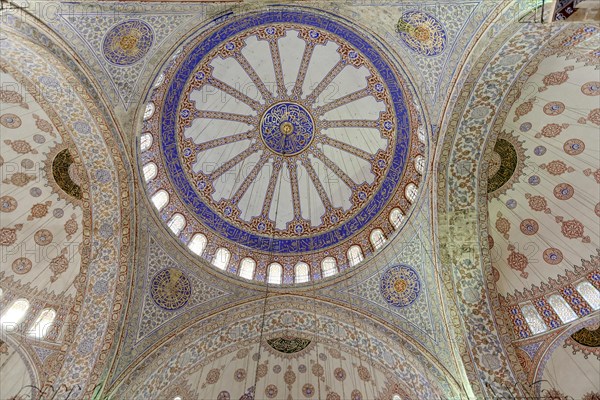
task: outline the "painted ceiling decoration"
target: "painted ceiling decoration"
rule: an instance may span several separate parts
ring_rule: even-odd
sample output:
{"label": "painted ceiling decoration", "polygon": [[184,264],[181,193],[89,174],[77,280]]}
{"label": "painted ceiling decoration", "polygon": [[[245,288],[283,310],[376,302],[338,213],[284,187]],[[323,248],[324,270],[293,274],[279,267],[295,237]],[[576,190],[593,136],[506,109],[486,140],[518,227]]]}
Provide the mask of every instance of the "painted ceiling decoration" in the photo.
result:
{"label": "painted ceiling decoration", "polygon": [[368,400],[530,398],[597,400],[600,396],[600,252],[599,209],[600,31],[595,24],[541,22],[530,0],[476,0],[414,4],[401,1],[258,4],[250,2],[72,2],[33,0],[18,12],[2,6],[0,78],[0,398],[36,397],[36,388],[58,388],[55,398],[86,399],[285,399]]}
{"label": "painted ceiling decoration", "polygon": [[[425,157],[420,112],[411,89],[381,50],[346,24],[315,13],[303,11],[267,11],[240,16],[194,40],[160,77],[148,103],[142,135],[152,134],[140,155],[141,167],[159,170],[146,175],[148,195],[152,199],[160,190],[169,194],[167,206],[161,203],[160,216],[169,224],[182,215],[183,226],[174,233],[187,245],[195,235],[202,235],[207,242],[201,254],[224,270],[240,274],[242,260],[248,258],[256,267],[250,278],[267,281],[269,264],[276,262],[283,271],[282,284],[298,282],[297,270],[299,263],[309,266],[308,277],[311,281],[337,273],[359,262],[350,255],[354,246],[360,259],[374,252],[396,228],[395,217],[408,214],[423,173],[416,161]],[[219,266],[220,247],[235,255]]]}

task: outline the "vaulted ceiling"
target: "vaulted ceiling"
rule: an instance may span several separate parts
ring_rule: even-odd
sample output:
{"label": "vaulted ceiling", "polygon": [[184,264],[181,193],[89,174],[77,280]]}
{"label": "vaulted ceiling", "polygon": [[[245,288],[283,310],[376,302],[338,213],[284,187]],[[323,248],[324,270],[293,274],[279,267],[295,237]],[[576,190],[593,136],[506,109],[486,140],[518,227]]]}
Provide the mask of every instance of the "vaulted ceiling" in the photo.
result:
{"label": "vaulted ceiling", "polygon": [[16,395],[25,384],[63,386],[79,399],[94,392],[114,398],[214,399],[293,398],[364,399],[487,398],[493,394],[516,395],[557,393],[582,398],[600,390],[592,377],[599,373],[597,345],[600,271],[598,217],[598,28],[590,25],[518,24],[513,16],[530,15],[530,9],[518,2],[477,1],[413,5],[406,3],[344,3],[267,6],[241,3],[59,3],[31,2],[25,10],[5,9],[6,28],[0,37],[2,90],[0,100],[2,192],[0,199],[2,336],[0,340],[0,376],[13,384],[0,387],[0,398]]}

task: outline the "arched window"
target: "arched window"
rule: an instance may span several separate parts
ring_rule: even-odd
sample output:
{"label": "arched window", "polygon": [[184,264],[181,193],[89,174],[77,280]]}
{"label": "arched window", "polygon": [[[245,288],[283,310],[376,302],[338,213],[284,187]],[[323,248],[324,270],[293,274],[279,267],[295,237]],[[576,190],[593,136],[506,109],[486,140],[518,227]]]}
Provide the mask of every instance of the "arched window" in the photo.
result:
{"label": "arched window", "polygon": [[249,280],[253,279],[256,263],[253,259],[249,258],[245,258],[240,262],[239,276]]}
{"label": "arched window", "polygon": [[394,394],[392,398],[392,400],[402,400],[401,396],[398,394]]}
{"label": "arched window", "polygon": [[392,209],[389,215],[389,219],[395,229],[398,229],[404,220],[404,216],[399,208],[395,208],[393,209]]}
{"label": "arched window", "polygon": [[150,162],[146,164],[145,164],[143,168],[143,170],[144,180],[147,182],[151,180],[157,176],[157,167],[155,163],[154,162]]}
{"label": "arched window", "polygon": [[177,396],[172,399],[174,400],[182,400],[182,397],[181,396]]}
{"label": "arched window", "polygon": [[206,237],[202,234],[195,234],[192,238],[188,244],[188,248],[194,253],[198,255],[202,255],[207,243],[207,241]]}
{"label": "arched window", "polygon": [[165,77],[165,75],[166,74],[162,73],[157,77],[153,86],[155,88],[159,87],[164,81]]}
{"label": "arched window", "polygon": [[269,265],[267,275],[269,284],[278,284],[278,285],[282,283],[282,275],[283,269],[281,265],[277,263],[273,263]]}
{"label": "arched window", "polygon": [[140,140],[140,150],[143,152],[150,148],[153,142],[153,136],[149,133],[145,133],[141,135]]}
{"label": "arched window", "polygon": [[419,126],[417,134],[419,139],[422,143],[425,143],[426,141],[426,131],[424,127],[423,125]]}
{"label": "arched window", "polygon": [[382,247],[386,240],[382,230],[378,228],[376,228],[371,232],[370,237],[371,244],[372,244],[375,250],[376,250]]}
{"label": "arched window", "polygon": [[543,332],[547,330],[547,327],[535,308],[532,304],[526,304],[521,307],[522,313],[525,318],[528,325],[531,331],[534,335]]}
{"label": "arched window", "polygon": [[53,309],[44,309],[37,318],[29,332],[29,335],[38,338],[42,338],[46,336],[49,332],[56,317],[56,311]]}
{"label": "arched window", "polygon": [[169,195],[166,191],[161,189],[161,190],[157,191],[151,198],[151,200],[155,207],[159,212],[161,210],[168,204],[169,200]]}
{"label": "arched window", "polygon": [[594,310],[600,309],[600,294],[596,288],[590,283],[586,281],[579,283],[576,287],[577,290],[585,300],[592,308]]}
{"label": "arched window", "polygon": [[13,331],[17,329],[16,325],[20,323],[25,317],[28,310],[30,306],[29,301],[25,299],[18,299],[4,312],[0,318],[1,330],[4,331]]}
{"label": "arched window", "polygon": [[425,159],[423,156],[419,155],[417,156],[416,156],[414,161],[415,167],[416,170],[422,175],[424,174],[425,170]]}
{"label": "arched window", "polygon": [[352,245],[348,250],[347,255],[349,262],[349,266],[354,266],[361,262],[364,259],[361,247],[357,245]]}
{"label": "arched window", "polygon": [[153,103],[152,102],[148,102],[145,108],[143,119],[146,120],[150,119],[154,113],[155,109],[155,107]]}
{"label": "arched window", "polygon": [[167,224],[171,231],[177,236],[179,235],[185,226],[186,225],[186,221],[182,214],[176,213],[171,218],[168,222]]}
{"label": "arched window", "polygon": [[416,200],[418,193],[418,189],[415,184],[411,182],[406,186],[405,191],[406,198],[412,203]]}
{"label": "arched window", "polygon": [[321,265],[323,276],[323,277],[327,277],[335,275],[338,272],[337,267],[337,263],[334,257],[327,257],[322,260]]}
{"label": "arched window", "polygon": [[556,294],[555,294],[548,297],[548,302],[560,318],[563,323],[567,323],[576,319],[577,319],[577,316],[573,310],[572,310],[564,299],[564,298]]}
{"label": "arched window", "polygon": [[301,283],[308,282],[309,280],[309,265],[303,262],[300,262],[296,264],[295,269],[295,282],[297,283]]}
{"label": "arched window", "polygon": [[3,293],[3,291],[1,287],[0,289],[0,299],[2,297]]}
{"label": "arched window", "polygon": [[224,270],[226,269],[229,263],[230,258],[231,254],[229,250],[221,247],[222,248],[218,248],[215,254],[212,262],[215,267]]}

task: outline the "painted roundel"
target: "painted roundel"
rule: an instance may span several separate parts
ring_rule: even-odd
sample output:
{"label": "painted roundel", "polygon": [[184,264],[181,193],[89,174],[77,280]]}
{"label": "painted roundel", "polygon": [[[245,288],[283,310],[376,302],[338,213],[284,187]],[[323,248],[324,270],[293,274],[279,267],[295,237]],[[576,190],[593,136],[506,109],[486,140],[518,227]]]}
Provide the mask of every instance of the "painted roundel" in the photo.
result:
{"label": "painted roundel", "polygon": [[[336,272],[349,266],[348,249],[357,243],[369,243],[371,231],[377,227],[386,234],[398,228],[390,214],[393,209],[406,215],[415,199],[406,195],[409,184],[418,185],[424,172],[416,169],[415,156],[425,157],[425,139],[418,139],[422,117],[413,89],[385,52],[366,36],[345,22],[316,11],[282,9],[255,12],[228,19],[214,29],[191,41],[182,48],[182,55],[166,68],[151,95],[150,111],[145,116],[141,160],[148,168],[147,189],[151,197],[161,189],[168,193],[168,205],[160,215],[167,222],[175,212],[185,217],[185,229],[180,237],[186,244],[195,234],[202,234],[210,244],[202,255],[212,260],[217,248],[233,249],[239,260],[251,259],[255,264],[254,279],[263,280],[274,253],[285,272],[281,283],[293,283],[294,266],[300,263],[312,264],[315,254],[326,251],[336,257]],[[233,272],[240,267],[229,262],[223,269]],[[310,273],[310,279],[320,279],[321,273]],[[362,257],[373,251],[363,247]]]}
{"label": "painted roundel", "polygon": [[412,50],[426,56],[436,56],[443,52],[446,46],[447,39],[447,35],[442,25],[436,18],[426,12],[416,11],[407,11],[403,13],[397,24],[397,30],[403,42]]}
{"label": "painted roundel", "polygon": [[397,307],[405,307],[411,305],[418,297],[421,290],[421,283],[418,275],[413,268],[405,265],[399,265],[391,267],[385,271],[380,280],[380,290],[383,297],[390,305]]}
{"label": "painted roundel", "polygon": [[153,278],[151,282],[150,291],[151,297],[158,306],[164,309],[172,311],[183,307],[188,301],[191,295],[191,285],[189,280],[180,270],[173,268],[167,268],[157,273]]}
{"label": "painted roundel", "polygon": [[108,61],[114,64],[124,66],[133,64],[142,59],[149,51],[154,39],[154,34],[152,29],[146,22],[139,20],[128,20],[118,24],[109,30],[104,39],[102,46],[102,50],[105,57]]}

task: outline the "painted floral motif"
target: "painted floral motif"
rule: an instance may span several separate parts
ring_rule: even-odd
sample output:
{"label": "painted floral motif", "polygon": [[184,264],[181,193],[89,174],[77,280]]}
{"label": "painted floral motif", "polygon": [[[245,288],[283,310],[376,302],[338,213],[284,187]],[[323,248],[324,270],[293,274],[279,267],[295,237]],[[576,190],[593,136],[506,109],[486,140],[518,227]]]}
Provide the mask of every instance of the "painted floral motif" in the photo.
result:
{"label": "painted floral motif", "polygon": [[50,278],[50,282],[55,282],[64,271],[68,270],[69,262],[66,256],[67,254],[67,248],[63,248],[61,254],[51,260],[50,265],[50,270],[54,273]]}
{"label": "painted floral motif", "polygon": [[48,134],[52,137],[56,137],[56,135],[53,131],[54,128],[50,122],[40,117],[37,114],[33,114],[33,117],[35,120],[36,127],[43,132],[47,133]]}
{"label": "painted floral motif", "polygon": [[106,35],[102,45],[102,50],[105,58],[111,63],[122,66],[134,64],[143,58],[149,51],[154,39],[154,34],[152,28],[146,22],[139,20],[129,20],[120,23],[111,28]]}
{"label": "painted floral motif", "polygon": [[18,204],[17,200],[13,197],[11,196],[3,196],[1,197],[0,198],[0,211],[3,212],[11,212],[13,211],[17,208]]}
{"label": "painted floral motif", "polygon": [[555,248],[549,248],[543,251],[543,258],[546,263],[552,265],[556,265],[563,261],[563,255],[561,251],[559,249]]}
{"label": "painted floral motif", "polygon": [[329,392],[326,397],[326,400],[340,400],[340,395],[335,392],[331,391],[333,392]]}
{"label": "painted floral motif", "polygon": [[541,132],[536,134],[535,137],[538,138],[545,137],[550,138],[558,136],[565,129],[569,127],[569,124],[564,123],[560,125],[555,123],[551,123],[546,125],[542,128]]}
{"label": "painted floral motif", "polygon": [[579,221],[575,219],[566,221],[560,216],[555,217],[556,222],[561,224],[561,231],[564,236],[571,239],[582,238],[582,242],[589,242],[590,239],[589,236],[584,236],[584,225]]}
{"label": "painted floral motif", "polygon": [[551,116],[555,116],[561,114],[565,109],[565,104],[559,101],[554,101],[546,104],[543,108],[544,113],[547,115]]}
{"label": "painted floral motif", "polygon": [[554,160],[547,164],[542,164],[541,163],[540,168],[544,169],[549,173],[552,175],[556,176],[561,175],[566,172],[574,172],[574,169],[572,167],[568,167],[566,163],[560,160]]}
{"label": "painted floral motif", "polygon": [[3,179],[3,183],[10,183],[16,186],[21,187],[25,186],[26,185],[30,182],[35,180],[36,176],[31,174],[27,174],[22,172],[19,172],[12,174],[10,178]]}
{"label": "painted floral motif", "polygon": [[369,370],[365,366],[361,365],[360,364],[357,368],[358,374],[360,379],[364,381],[370,381],[371,379],[371,374]]}
{"label": "painted floral motif", "polygon": [[238,369],[234,372],[234,379],[238,382],[242,382],[246,377],[246,370],[242,368]]}
{"label": "painted floral motif", "polygon": [[581,92],[586,95],[591,96],[596,96],[600,95],[600,82],[596,81],[591,81],[586,83],[581,86]]}
{"label": "painted floral motif", "polygon": [[346,378],[346,373],[344,369],[340,367],[339,367],[334,370],[334,376],[336,379],[337,380],[341,382],[345,380]]}
{"label": "painted floral motif", "polygon": [[218,394],[217,399],[218,400],[230,400],[231,398],[230,393],[227,391],[222,391]]}
{"label": "painted floral motif", "polygon": [[303,395],[308,398],[311,398],[315,393],[315,389],[313,385],[309,383],[303,385],[302,390]]}
{"label": "painted floral motif", "polygon": [[13,261],[12,265],[12,269],[16,274],[20,275],[28,273],[31,270],[32,266],[32,261],[29,259],[24,257],[20,257]]}
{"label": "painted floral motif", "polygon": [[507,260],[509,266],[513,269],[520,272],[521,277],[527,278],[529,274],[525,270],[528,265],[528,258],[523,254],[517,251],[513,245],[509,245],[507,249],[510,253]]}
{"label": "painted floral motif", "polygon": [[284,374],[284,381],[286,384],[288,388],[288,390],[291,390],[292,385],[296,380],[296,375],[292,370],[292,368],[293,367],[289,366]]}
{"label": "painted floral motif", "polygon": [[21,229],[22,229],[23,224],[19,224],[12,228],[0,228],[0,246],[9,246],[15,243],[17,239],[17,234],[16,232]]}
{"label": "painted floral motif", "polygon": [[531,219],[526,219],[521,222],[520,227],[521,232],[526,235],[533,235],[538,232],[539,226],[537,222],[535,220]]}
{"label": "painted floral motif", "polygon": [[593,123],[600,126],[600,108],[597,108],[593,110],[588,114],[588,120]]}
{"label": "painted floral motif", "polygon": [[498,232],[502,234],[505,239],[508,239],[509,237],[510,223],[507,219],[503,217],[501,213],[498,213],[497,217],[498,217],[496,221],[495,226]]}
{"label": "painted floral motif", "polygon": [[276,397],[278,393],[278,390],[276,386],[272,384],[269,384],[265,389],[265,393],[266,397],[271,399]]}
{"label": "painted floral motif", "polygon": [[0,124],[7,128],[14,129],[18,128],[22,123],[20,117],[16,115],[11,113],[7,113],[0,116]]}
{"label": "painted floral motif", "polygon": [[566,153],[573,156],[581,154],[585,149],[585,143],[582,141],[578,139],[569,139],[564,143],[563,148]]}
{"label": "painted floral motif", "polygon": [[78,230],[77,216],[74,214],[72,214],[70,219],[66,221],[64,225],[64,229],[67,234],[67,240],[70,240],[72,237]]}
{"label": "painted floral motif", "polygon": [[545,86],[538,87],[538,92],[542,92],[546,90],[548,86],[555,86],[560,85],[564,83],[568,80],[569,76],[567,71],[573,71],[574,66],[566,66],[563,71],[558,71],[547,74],[542,80]]}
{"label": "painted floral motif", "polygon": [[536,97],[532,97],[519,105],[515,110],[515,117],[513,118],[513,122],[514,122],[518,121],[521,117],[527,114],[532,111],[533,107],[533,104],[536,99]]}
{"label": "painted floral motif", "polygon": [[214,368],[209,371],[206,377],[206,383],[209,384],[214,384],[220,379],[221,371],[218,369]]}
{"label": "painted floral motif", "polygon": [[547,207],[547,201],[544,196],[538,195],[534,195],[533,197],[530,193],[526,193],[524,198],[528,199],[528,203],[530,208],[535,211],[544,211],[545,213],[549,213],[551,212],[550,208]]}
{"label": "painted floral motif", "polygon": [[5,140],[4,143],[10,146],[13,150],[14,151],[19,154],[25,154],[29,153],[36,154],[38,153],[37,150],[32,148],[32,147],[27,141],[23,140],[18,140],[14,141],[10,140]]}
{"label": "painted floral motif", "polygon": [[25,109],[29,109],[29,105],[25,102],[23,96],[19,93],[13,90],[0,90],[0,102],[13,104],[17,104],[21,107]]}
{"label": "painted floral motif", "polygon": [[565,183],[560,183],[554,188],[553,192],[555,197],[560,200],[566,200],[570,199],[573,195],[574,193],[574,189],[572,185]]}
{"label": "painted floral motif", "polygon": [[351,393],[351,400],[363,400],[362,394],[358,389],[354,389]]}
{"label": "painted floral motif", "polygon": [[33,205],[31,209],[30,214],[27,218],[28,221],[32,221],[33,219],[42,218],[48,214],[48,210],[51,205],[52,205],[52,201],[47,201],[44,203],[38,203]]}
{"label": "painted floral motif", "polygon": [[34,235],[34,239],[35,243],[41,246],[45,246],[51,243],[53,239],[53,235],[52,232],[46,229],[39,229]]}

